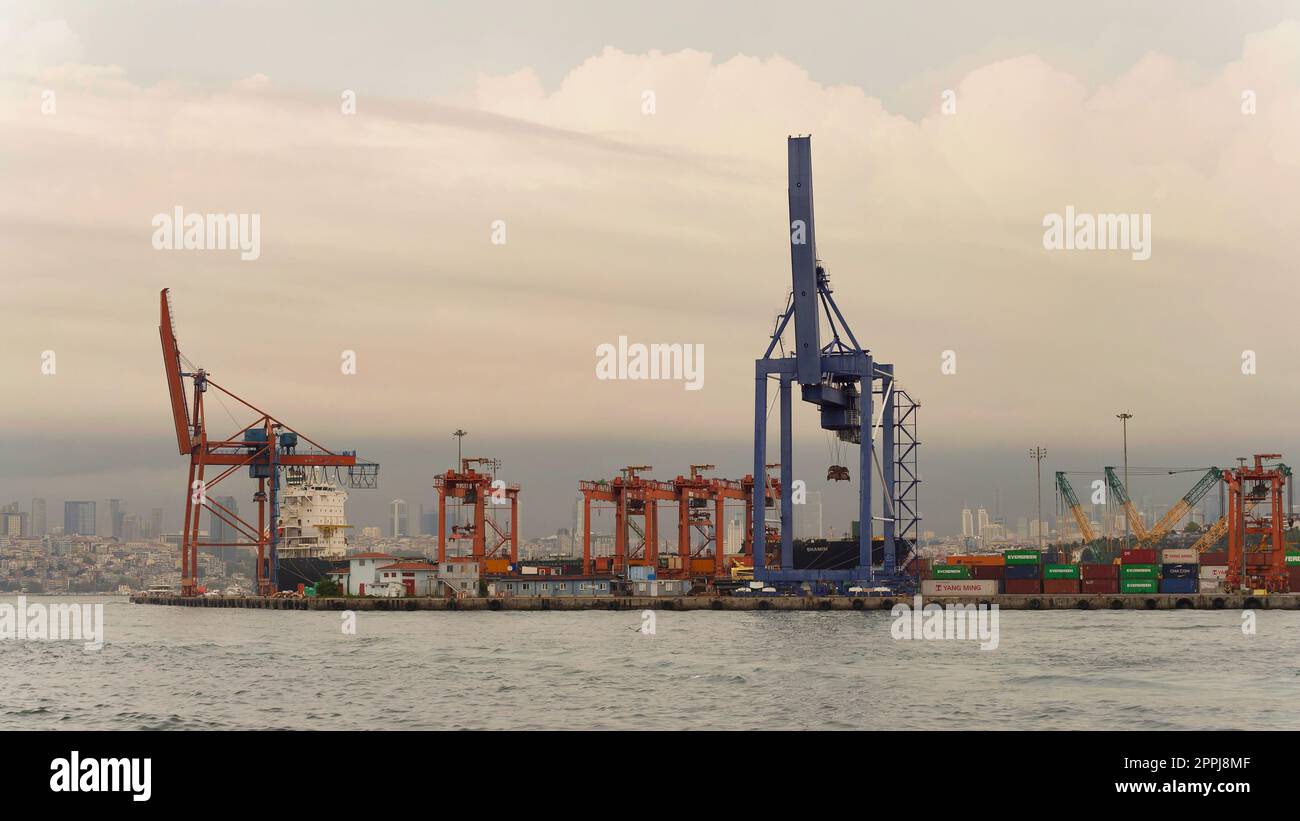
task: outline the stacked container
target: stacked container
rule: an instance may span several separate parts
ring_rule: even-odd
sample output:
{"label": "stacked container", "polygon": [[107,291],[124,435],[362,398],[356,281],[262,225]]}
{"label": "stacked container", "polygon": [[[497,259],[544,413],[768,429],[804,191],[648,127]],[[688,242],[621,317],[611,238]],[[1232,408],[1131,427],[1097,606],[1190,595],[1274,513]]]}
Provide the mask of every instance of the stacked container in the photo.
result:
{"label": "stacked container", "polygon": [[1157,563],[1157,551],[1153,549],[1134,549],[1123,551],[1119,568],[1119,592],[1127,594],[1147,594],[1159,592],[1159,567]]}
{"label": "stacked container", "polygon": [[1111,564],[1085,564],[1081,566],[1081,592],[1091,594],[1115,594],[1119,592],[1119,565]]}
{"label": "stacked container", "polygon": [[1289,590],[1294,593],[1300,593],[1300,550],[1287,550],[1285,556],[1285,562],[1289,579]]}
{"label": "stacked container", "polygon": [[1003,557],[1005,562],[1003,587],[1005,593],[1016,595],[1038,594],[1042,592],[1041,575],[1041,554],[1035,550],[1022,549],[1003,552]]}
{"label": "stacked container", "polygon": [[1218,593],[1222,591],[1227,575],[1227,566],[1228,558],[1226,552],[1206,552],[1199,556],[1198,584],[1200,593]]}
{"label": "stacked container", "polygon": [[967,565],[942,564],[935,564],[930,569],[929,578],[939,580],[967,580],[971,578],[970,569]]}
{"label": "stacked container", "polygon": [[1161,565],[1160,592],[1168,594],[1188,594],[1197,592],[1199,573],[1199,563],[1170,563]]}
{"label": "stacked container", "polygon": [[1080,566],[1072,564],[1046,564],[1043,568],[1042,586],[1044,594],[1076,594],[1080,592]]}

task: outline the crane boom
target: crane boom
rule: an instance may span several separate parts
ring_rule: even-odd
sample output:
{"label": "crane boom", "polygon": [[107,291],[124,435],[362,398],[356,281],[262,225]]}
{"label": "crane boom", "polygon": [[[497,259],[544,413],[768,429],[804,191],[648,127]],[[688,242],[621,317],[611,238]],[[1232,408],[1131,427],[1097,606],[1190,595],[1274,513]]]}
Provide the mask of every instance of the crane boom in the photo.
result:
{"label": "crane boom", "polygon": [[1153,527],[1147,534],[1146,541],[1157,541],[1165,536],[1183,517],[1187,515],[1215,484],[1222,479],[1222,471],[1216,467],[1211,467],[1198,481]]}
{"label": "crane boom", "polygon": [[814,220],[810,137],[790,137],[788,141],[788,187],[791,244],[792,289],[798,382],[803,385],[818,385],[822,382],[819,303],[819,292]]}
{"label": "crane boom", "polygon": [[1148,532],[1129,496],[1123,484],[1117,475],[1113,467],[1107,466],[1104,470],[1107,482],[1112,493],[1122,506],[1129,522],[1130,527],[1139,541],[1147,540]]}
{"label": "crane boom", "polygon": [[179,452],[181,455],[192,453],[193,442],[190,430],[189,410],[183,387],[181,358],[176,337],[174,321],[171,310],[169,289],[163,288],[160,295],[160,323],[159,328],[165,369]]}
{"label": "crane boom", "polygon": [[1084,513],[1076,495],[1064,472],[1058,471],[1056,475],[1056,481],[1059,489],[1078,525],[1083,543],[1088,544],[1095,540],[1095,534],[1087,517]]}

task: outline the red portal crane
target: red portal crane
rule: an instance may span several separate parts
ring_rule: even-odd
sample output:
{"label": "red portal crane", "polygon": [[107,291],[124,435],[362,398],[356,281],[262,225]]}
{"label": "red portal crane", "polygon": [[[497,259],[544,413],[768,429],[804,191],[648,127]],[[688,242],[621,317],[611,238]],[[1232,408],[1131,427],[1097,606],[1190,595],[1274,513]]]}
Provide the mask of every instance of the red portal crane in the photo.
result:
{"label": "red portal crane", "polygon": [[1288,519],[1283,492],[1290,480],[1291,469],[1282,464],[1266,467],[1265,460],[1279,459],[1281,454],[1255,454],[1253,467],[1242,466],[1222,472],[1228,491],[1228,567],[1225,589],[1230,591],[1259,588],[1272,592],[1287,592],[1289,586],[1285,563],[1285,533]]}
{"label": "red portal crane", "polygon": [[[438,499],[438,560],[441,566],[447,561],[447,539],[470,541],[472,554],[467,557],[452,557],[453,562],[458,559],[479,561],[481,571],[506,572],[504,567],[488,567],[488,563],[518,563],[518,499],[520,487],[496,478],[495,473],[500,467],[500,460],[483,457],[466,457],[461,459],[460,470],[449,470],[433,479]],[[449,528],[447,524],[448,500],[452,500],[456,507],[471,509],[470,522],[457,522]],[[496,513],[506,507],[509,512],[509,525],[499,522]],[[502,549],[509,544],[509,559],[504,559]],[[483,472],[473,469],[475,465],[485,468]]]}
{"label": "red portal crane", "polygon": [[[349,487],[376,487],[379,464],[358,459],[354,451],[333,452],[214,382],[206,370],[194,367],[179,351],[168,288],[160,293],[160,338],[179,454],[190,458],[181,546],[181,595],[192,596],[198,593],[198,547],[256,547],[257,556],[255,572],[259,596],[274,593],[277,584],[278,502],[281,469],[289,465],[333,469],[336,479],[341,479],[338,469],[345,468]],[[204,396],[212,388],[257,414],[257,418],[229,436],[212,440],[207,434]],[[257,525],[246,521],[209,497],[213,488],[243,467],[247,467],[249,477],[258,480],[254,498],[257,508]],[[249,542],[223,543],[199,542],[200,510],[207,509]],[[220,469],[212,479],[207,476],[209,466]],[[189,399],[186,393],[186,379],[193,384]],[[311,446],[299,453],[300,440]]]}

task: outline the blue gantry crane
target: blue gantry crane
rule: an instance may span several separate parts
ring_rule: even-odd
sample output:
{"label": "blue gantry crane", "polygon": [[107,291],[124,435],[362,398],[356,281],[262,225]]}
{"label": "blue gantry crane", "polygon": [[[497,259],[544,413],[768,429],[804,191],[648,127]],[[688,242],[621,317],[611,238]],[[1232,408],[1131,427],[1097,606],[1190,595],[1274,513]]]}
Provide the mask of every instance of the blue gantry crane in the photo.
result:
{"label": "blue gantry crane", "polygon": [[[767,457],[768,380],[779,381],[780,429],[780,568],[767,568],[765,516],[753,517],[754,579],[775,583],[890,581],[898,577],[901,565],[915,545],[919,527],[916,419],[918,405],[895,384],[894,365],[876,361],[869,350],[862,348],[836,304],[825,268],[820,263],[816,249],[810,136],[788,137],[788,183],[792,277],[792,292],[763,357],[755,361],[754,476],[764,476]],[[793,503],[792,390],[797,382],[802,400],[819,407],[821,427],[845,442],[859,444],[858,555],[856,566],[849,568],[796,568],[793,538]],[[873,568],[873,522],[879,519],[884,528],[879,572]],[[794,353],[773,356],[787,326],[793,321]],[[873,471],[881,486],[882,515],[873,518]],[[847,468],[834,465],[828,478],[847,479]],[[822,345],[822,317],[832,338]],[[873,407],[879,404],[879,413],[873,425]]]}

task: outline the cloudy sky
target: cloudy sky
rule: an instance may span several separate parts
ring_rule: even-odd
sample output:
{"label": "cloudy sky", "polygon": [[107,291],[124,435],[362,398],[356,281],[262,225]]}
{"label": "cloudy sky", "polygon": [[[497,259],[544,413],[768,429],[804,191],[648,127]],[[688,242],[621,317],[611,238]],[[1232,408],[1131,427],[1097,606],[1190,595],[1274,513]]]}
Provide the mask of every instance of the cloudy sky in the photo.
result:
{"label": "cloudy sky", "polygon": [[[734,476],[750,470],[753,368],[789,288],[784,137],[812,133],[820,254],[855,333],[922,403],[926,529],[955,531],[961,504],[998,504],[1007,517],[1031,514],[1033,482],[1027,447],[1048,446],[1044,472],[1119,463],[1119,410],[1129,410],[1132,464],[1182,467],[1221,463],[1261,450],[1300,457],[1293,419],[1300,395],[1294,324],[1300,181],[1300,5],[1293,3],[1089,3],[1048,9],[1039,3],[791,4],[419,3],[5,3],[0,11],[0,502],[76,498],[126,497],[135,511],[166,503],[174,526],[185,474],[170,428],[156,329],[158,289],[173,288],[182,352],[231,388],[317,439],[382,461],[382,490],[354,494],[354,523],[378,525],[387,499],[432,503],[429,477],[454,462],[453,429],[468,428],[467,450],[504,459],[509,478],[524,483],[526,536],[566,527],[576,482],[641,462],[667,478],[705,460]],[[595,379],[596,348],[618,340],[704,345],[705,386]],[[1070,206],[1079,212],[1151,215],[1151,258],[1137,262],[1128,251],[1045,251],[1043,219]],[[246,262],[235,251],[156,251],[152,219],[179,206],[186,212],[259,214],[260,257]],[[855,489],[819,483],[831,454],[812,407],[798,408],[796,473],[826,492],[827,524],[847,525]],[[1166,504],[1185,490],[1180,481],[1133,489]],[[236,429],[249,419],[214,404],[210,423]],[[343,351],[356,351],[357,374],[340,372]],[[940,372],[944,351],[956,353],[956,374]],[[57,373],[42,374],[43,352],[56,353]]]}

